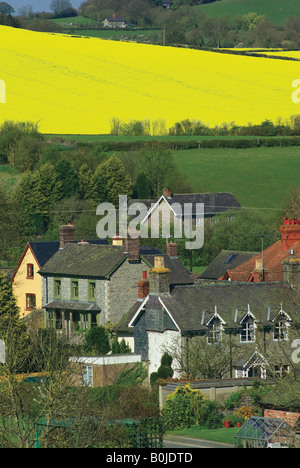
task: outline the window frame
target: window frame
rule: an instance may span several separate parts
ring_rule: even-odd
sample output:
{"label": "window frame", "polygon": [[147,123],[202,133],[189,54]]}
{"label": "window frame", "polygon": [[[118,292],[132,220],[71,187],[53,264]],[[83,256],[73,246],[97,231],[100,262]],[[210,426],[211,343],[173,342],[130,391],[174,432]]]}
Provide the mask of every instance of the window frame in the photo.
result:
{"label": "window frame", "polygon": [[31,311],[36,309],[36,294],[30,293],[26,293],[26,310]]}
{"label": "window frame", "polygon": [[26,268],[26,275],[27,273],[26,279],[34,279],[34,264],[30,263],[27,263]]}
{"label": "window frame", "polygon": [[[256,341],[255,326],[255,322],[254,318],[248,315],[242,320],[241,324],[240,335],[240,342],[241,344],[250,343],[255,343]],[[249,337],[252,333],[254,339],[249,339]],[[243,334],[244,335],[246,339],[244,341],[242,338]]]}
{"label": "window frame", "polygon": [[218,344],[222,342],[222,330],[223,332],[222,322],[219,318],[215,316],[210,322],[208,325],[208,329],[207,344],[211,345],[216,344]]}
{"label": "window frame", "polygon": [[[88,283],[88,301],[91,302],[96,302],[97,290],[97,285],[96,280],[89,280]],[[94,292],[94,296],[92,296],[91,291],[92,293],[92,289],[91,285],[93,284],[95,285]]]}
{"label": "window frame", "polygon": [[[53,287],[53,297],[56,299],[61,299],[62,295],[62,282],[61,278],[54,278]],[[59,283],[59,292],[58,294],[57,286],[58,284],[56,283]]]}
{"label": "window frame", "polygon": [[[79,299],[79,280],[73,279],[71,279],[71,295],[70,293],[71,300],[78,301]],[[77,283],[77,286],[74,286],[74,283]],[[77,294],[75,294],[76,290],[77,287]]]}

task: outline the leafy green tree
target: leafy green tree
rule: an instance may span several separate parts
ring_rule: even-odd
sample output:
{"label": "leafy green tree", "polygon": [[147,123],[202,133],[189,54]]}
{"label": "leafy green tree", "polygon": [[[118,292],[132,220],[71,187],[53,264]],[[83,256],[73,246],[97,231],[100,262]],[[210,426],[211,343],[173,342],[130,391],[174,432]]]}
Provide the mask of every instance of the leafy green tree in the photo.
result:
{"label": "leafy green tree", "polygon": [[36,136],[29,133],[22,136],[19,140],[17,144],[11,150],[8,154],[8,160],[11,165],[15,169],[20,172],[24,172],[27,170],[33,170],[39,161],[41,157],[43,145],[41,140],[37,139]]}
{"label": "leafy green tree", "polygon": [[58,175],[58,179],[62,182],[62,198],[69,198],[76,194],[77,188],[77,178],[76,173],[70,161],[66,159],[60,159],[55,165],[55,169]]}
{"label": "leafy green tree", "polygon": [[162,146],[158,145],[157,146],[144,150],[141,154],[140,162],[145,174],[146,174],[152,188],[153,194],[157,196],[161,195],[164,184],[166,179],[176,168],[173,155],[170,150],[165,150]]}
{"label": "leafy green tree", "polygon": [[[38,125],[32,122],[16,122],[7,120],[1,125],[0,130],[0,162],[8,162],[9,155],[12,159],[15,153],[19,154],[22,148],[17,149],[20,142],[26,136],[30,137],[27,144],[25,142],[24,148],[28,153],[28,146],[32,145],[32,138],[38,142],[42,142],[44,138],[38,131]],[[18,156],[21,157],[22,154]]]}
{"label": "leafy green tree", "polygon": [[104,327],[100,326],[101,327],[94,327],[90,329],[87,333],[85,337],[85,345],[84,347],[86,352],[90,353],[91,352],[95,352],[99,355],[103,355],[107,354],[110,350],[109,340],[108,335]]}
{"label": "leafy green tree", "polygon": [[[19,314],[19,309],[16,304],[16,300],[13,294],[12,287],[12,283],[8,281],[8,279],[6,275],[0,272],[0,338],[5,342],[6,348],[6,364],[13,373],[26,372],[29,348],[29,337],[27,333],[26,327],[21,321]],[[16,342],[18,344],[17,351],[15,346]]]}
{"label": "leafy green tree", "polygon": [[112,203],[116,206],[118,206],[119,200],[119,195],[126,195],[130,197],[132,193],[132,184],[130,179],[121,160],[114,155],[113,156],[99,165],[95,172],[95,178],[98,189],[98,196],[101,202],[105,201]]}
{"label": "leafy green tree", "polygon": [[133,188],[133,194],[134,198],[139,199],[146,199],[151,198],[152,194],[151,186],[149,181],[147,177],[144,172],[142,172],[138,174],[138,175]]}
{"label": "leafy green tree", "polygon": [[94,174],[85,162],[80,168],[77,175],[78,185],[78,192],[81,199],[90,200],[94,202],[97,202],[98,197]]}
{"label": "leafy green tree", "polygon": [[0,12],[1,14],[10,15],[15,12],[14,8],[9,4],[5,2],[0,2]]}
{"label": "leafy green tree", "polygon": [[28,216],[34,219],[34,215],[41,215],[45,229],[50,219],[50,214],[53,209],[61,198],[61,182],[58,178],[58,175],[53,165],[46,163],[40,169],[33,172],[26,172],[17,186],[15,190],[15,195],[19,201],[25,212]]}

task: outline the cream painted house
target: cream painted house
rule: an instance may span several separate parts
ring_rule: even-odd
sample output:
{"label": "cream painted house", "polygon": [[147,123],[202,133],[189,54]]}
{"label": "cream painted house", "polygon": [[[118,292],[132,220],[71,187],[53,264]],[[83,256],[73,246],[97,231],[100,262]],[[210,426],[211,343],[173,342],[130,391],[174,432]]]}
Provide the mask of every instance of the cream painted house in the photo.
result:
{"label": "cream painted house", "polygon": [[11,279],[14,295],[18,306],[20,310],[20,317],[23,318],[35,309],[42,309],[42,278],[38,272],[43,265],[50,259],[59,248],[59,242],[53,241],[55,242],[29,242],[26,246],[17,266],[14,271]]}
{"label": "cream painted house", "polygon": [[[38,272],[53,256],[58,250],[62,250],[67,243],[79,243],[75,239],[75,227],[70,224],[64,226],[60,226],[59,231],[60,241],[44,241],[28,242],[10,280],[12,282],[13,292],[18,306],[20,310],[20,317],[23,318],[36,309],[42,309],[42,277]],[[107,245],[107,240],[97,239],[88,241],[89,243]]]}

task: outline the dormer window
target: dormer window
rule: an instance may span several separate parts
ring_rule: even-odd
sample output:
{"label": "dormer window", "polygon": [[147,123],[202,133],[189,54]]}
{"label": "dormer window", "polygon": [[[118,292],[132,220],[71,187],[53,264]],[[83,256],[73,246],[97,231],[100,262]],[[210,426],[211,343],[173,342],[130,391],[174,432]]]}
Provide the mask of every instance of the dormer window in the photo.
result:
{"label": "dormer window", "polygon": [[208,327],[208,344],[218,343],[221,342],[221,322],[218,318],[214,318],[210,323]]}
{"label": "dormer window", "polygon": [[239,323],[241,327],[240,332],[240,342],[243,343],[251,343],[255,342],[255,327],[256,329],[255,321],[255,317],[251,311],[250,309],[250,305],[248,303],[247,311]]}
{"label": "dormer window", "polygon": [[274,323],[274,340],[278,341],[287,340],[288,338],[288,327],[286,319],[282,316],[281,316],[277,318]]}
{"label": "dormer window", "polygon": [[274,319],[273,322],[274,322],[274,326],[273,337],[274,341],[279,341],[288,340],[288,331],[289,323],[291,319],[281,307],[281,308],[278,314]]}
{"label": "dormer window", "polygon": [[215,312],[213,316],[211,318],[206,325],[208,328],[208,336],[207,340],[208,344],[218,343],[221,342],[222,338],[222,333],[223,327],[226,323],[218,313],[217,311],[217,307],[215,305]]}
{"label": "dormer window", "polygon": [[243,343],[251,343],[255,342],[255,325],[254,320],[252,317],[248,316],[246,317],[245,317],[241,324],[240,338],[240,342]]}

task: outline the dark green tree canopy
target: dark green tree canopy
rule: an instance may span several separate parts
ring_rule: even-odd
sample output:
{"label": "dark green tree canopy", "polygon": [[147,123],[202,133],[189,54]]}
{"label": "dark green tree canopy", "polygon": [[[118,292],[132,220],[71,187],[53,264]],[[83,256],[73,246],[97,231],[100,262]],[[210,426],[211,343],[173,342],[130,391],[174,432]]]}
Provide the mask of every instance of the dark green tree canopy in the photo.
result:
{"label": "dark green tree canopy", "polygon": [[14,8],[9,4],[5,2],[0,2],[0,14],[4,14],[7,15],[11,14],[15,12]]}

